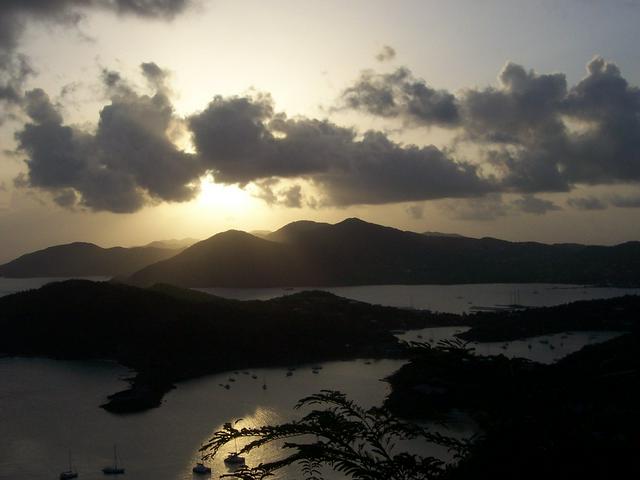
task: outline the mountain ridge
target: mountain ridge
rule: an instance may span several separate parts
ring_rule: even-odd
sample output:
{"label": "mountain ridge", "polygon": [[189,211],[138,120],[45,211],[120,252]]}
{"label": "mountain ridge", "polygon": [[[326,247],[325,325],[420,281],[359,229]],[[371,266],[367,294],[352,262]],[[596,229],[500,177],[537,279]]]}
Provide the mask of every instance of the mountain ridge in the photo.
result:
{"label": "mountain ridge", "polygon": [[303,220],[292,222],[273,232],[254,235],[238,229],[221,232],[185,248],[166,249],[149,246],[103,248],[89,242],[76,242],[50,247],[24,255],[0,267],[0,276],[19,278],[42,276],[65,277],[108,276],[137,285],[168,283],[186,287],[220,287],[243,288],[250,287],[329,286],[378,284],[463,283],[570,283],[626,286],[640,285],[640,242],[630,241],[613,246],[599,246],[570,243],[548,244],[537,242],[514,242],[490,237],[474,238],[453,234],[424,234],[371,223],[357,218],[348,218],[335,224]]}
{"label": "mountain ridge", "polygon": [[355,218],[349,218],[335,224],[307,221],[292,222],[262,238],[240,231],[222,232],[192,246],[173,257],[148,266],[130,276],[128,282],[139,285],[167,282],[186,287],[219,287],[242,288],[248,287],[329,286],[378,284],[461,283],[568,283],[614,285],[640,285],[640,242],[627,242],[611,247],[574,244],[547,244],[536,242],[514,242],[486,237],[479,239],[461,236],[426,235],[371,223]]}
{"label": "mountain ridge", "polygon": [[179,250],[146,246],[140,247],[116,247],[104,248],[90,242],[74,242],[66,244],[56,245],[22,255],[15,259],[0,266],[0,277],[17,278],[40,277],[76,277],[129,275],[145,266],[175,255]]}

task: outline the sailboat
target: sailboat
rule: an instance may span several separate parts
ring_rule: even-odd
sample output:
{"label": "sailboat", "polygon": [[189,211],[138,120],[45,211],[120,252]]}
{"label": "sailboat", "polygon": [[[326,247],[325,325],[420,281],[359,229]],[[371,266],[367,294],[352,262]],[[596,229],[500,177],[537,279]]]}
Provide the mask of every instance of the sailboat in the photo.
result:
{"label": "sailboat", "polygon": [[103,473],[106,475],[114,475],[123,474],[125,473],[125,469],[121,467],[118,467],[117,456],[117,452],[116,445],[114,445],[113,454],[114,452],[114,461],[113,465],[107,466],[102,469]]}
{"label": "sailboat", "polygon": [[78,473],[74,470],[72,466],[71,455],[71,451],[69,451],[69,459],[68,457],[69,465],[68,470],[66,471],[61,472],[59,478],[61,480],[66,480],[73,479],[78,477]]}
{"label": "sailboat", "polygon": [[225,463],[235,465],[241,465],[245,464],[245,458],[239,454],[237,446],[237,439],[233,439],[235,440],[235,452],[230,452],[224,460]]}

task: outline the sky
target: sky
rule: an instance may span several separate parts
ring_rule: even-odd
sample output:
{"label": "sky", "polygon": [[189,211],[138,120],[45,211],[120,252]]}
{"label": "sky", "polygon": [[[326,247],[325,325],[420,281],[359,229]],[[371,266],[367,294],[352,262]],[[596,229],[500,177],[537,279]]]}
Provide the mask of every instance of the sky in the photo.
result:
{"label": "sky", "polygon": [[414,231],[435,231],[527,241],[611,244],[640,239],[640,67],[636,48],[640,43],[640,2],[632,0],[494,1],[384,1],[58,0],[2,0],[0,10],[0,262],[54,244],[85,240],[104,246],[145,244],[158,239],[193,237],[203,239],[226,229],[272,230],[299,219],[333,222],[352,217]]}

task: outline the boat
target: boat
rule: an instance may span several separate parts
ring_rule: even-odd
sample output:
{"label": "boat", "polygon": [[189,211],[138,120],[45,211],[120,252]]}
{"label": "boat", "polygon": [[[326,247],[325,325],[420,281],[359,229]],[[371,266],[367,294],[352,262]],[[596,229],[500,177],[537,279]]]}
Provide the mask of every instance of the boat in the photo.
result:
{"label": "boat", "polygon": [[245,458],[241,456],[240,456],[238,452],[233,452],[228,454],[226,458],[224,460],[225,463],[235,465],[244,465],[245,463]]}
{"label": "boat", "polygon": [[125,469],[121,467],[118,466],[117,455],[117,450],[115,444],[114,446],[114,461],[113,465],[107,466],[102,469],[103,474],[108,475],[116,475],[123,474],[125,473]]}
{"label": "boat", "polygon": [[239,454],[237,444],[237,438],[233,440],[235,440],[235,451],[230,453],[225,457],[224,461],[226,464],[235,465],[244,465],[245,463],[245,458]]}
{"label": "boat", "polygon": [[201,461],[196,463],[196,466],[193,467],[192,472],[198,474],[211,474],[211,468],[205,465],[204,462],[204,458],[201,457]]}
{"label": "boat", "polygon": [[68,470],[64,471],[60,473],[59,478],[61,480],[66,480],[73,479],[78,477],[78,472],[73,469],[72,464],[71,457],[71,453],[69,450],[69,463]]}

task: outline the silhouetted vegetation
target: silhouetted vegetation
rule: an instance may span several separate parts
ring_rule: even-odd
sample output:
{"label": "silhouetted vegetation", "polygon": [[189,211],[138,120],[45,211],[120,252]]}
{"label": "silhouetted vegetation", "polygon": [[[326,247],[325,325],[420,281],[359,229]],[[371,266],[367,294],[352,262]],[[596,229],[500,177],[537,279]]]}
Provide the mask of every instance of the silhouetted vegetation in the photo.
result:
{"label": "silhouetted vegetation", "polygon": [[626,331],[638,328],[638,312],[640,312],[640,296],[634,295],[629,295],[622,297],[584,301],[579,301],[564,305],[498,312],[481,312],[474,314],[473,319],[470,323],[471,329],[458,335],[462,339],[482,342],[503,341],[519,339],[541,335],[570,331],[589,330],[613,330]]}
{"label": "silhouetted vegetation", "polygon": [[362,409],[339,392],[323,391],[299,401],[295,409],[315,407],[299,420],[279,425],[237,429],[230,423],[225,424],[222,430],[215,432],[212,438],[202,448],[208,458],[215,456],[222,447],[236,439],[251,439],[238,453],[244,454],[274,442],[282,443],[284,455],[255,467],[245,467],[222,477],[233,477],[247,479],[262,479],[287,466],[296,464],[300,467],[305,479],[322,480],[322,467],[327,467],[358,480],[424,480],[442,477],[448,466],[440,459],[433,457],[425,457],[400,451],[396,447],[397,441],[417,439],[446,447],[459,458],[465,455],[471,444],[467,441],[445,436],[414,424],[402,421],[383,408]]}
{"label": "silhouetted vegetation", "polygon": [[[302,400],[299,406],[320,405],[321,409],[312,411],[300,420],[279,425],[237,429],[229,423],[202,447],[212,455],[234,438],[252,438],[241,452],[248,452],[275,441],[284,441],[285,456],[254,467],[243,469],[228,475],[246,479],[260,479],[280,468],[294,463],[301,466],[303,479],[314,480],[322,479],[322,467],[328,466],[352,478],[369,480],[435,478],[458,480],[482,478],[503,479],[636,478],[640,472],[637,457],[639,408],[640,402],[638,375],[640,339],[636,332],[587,348],[549,367],[518,359],[507,360],[504,356],[479,357],[463,340],[446,341],[435,347],[424,344],[414,344],[414,359],[391,378],[393,392],[386,404],[388,408],[363,410],[336,392],[325,392]],[[398,418],[438,419],[451,409],[463,409],[476,421],[481,434],[462,441],[443,435],[437,435]],[[406,438],[448,447],[456,453],[453,463],[445,464],[436,458],[416,456],[390,447],[394,443],[389,437]]]}
{"label": "silhouetted vegetation", "polygon": [[0,352],[11,354],[42,355],[67,359],[111,358],[138,371],[132,390],[113,395],[106,407],[114,411],[134,411],[156,406],[174,381],[207,373],[242,368],[280,365],[340,358],[396,356],[402,353],[402,347],[390,331],[437,323],[458,317],[376,306],[341,298],[325,292],[306,292],[267,301],[235,301],[165,285],[144,289],[113,283],[75,280],[49,284],[39,289],[0,298]]}
{"label": "silhouetted vegetation", "polygon": [[640,470],[635,458],[639,437],[640,401],[638,377],[640,338],[635,331],[604,343],[586,347],[552,365],[542,365],[520,359],[508,359],[504,356],[478,357],[461,342],[455,352],[419,344],[414,351],[414,358],[390,378],[392,393],[384,404],[399,416],[417,418],[440,418],[452,409],[460,409],[470,414],[483,433],[481,440],[447,477],[454,479],[481,478],[507,479],[574,478],[636,478]]}

